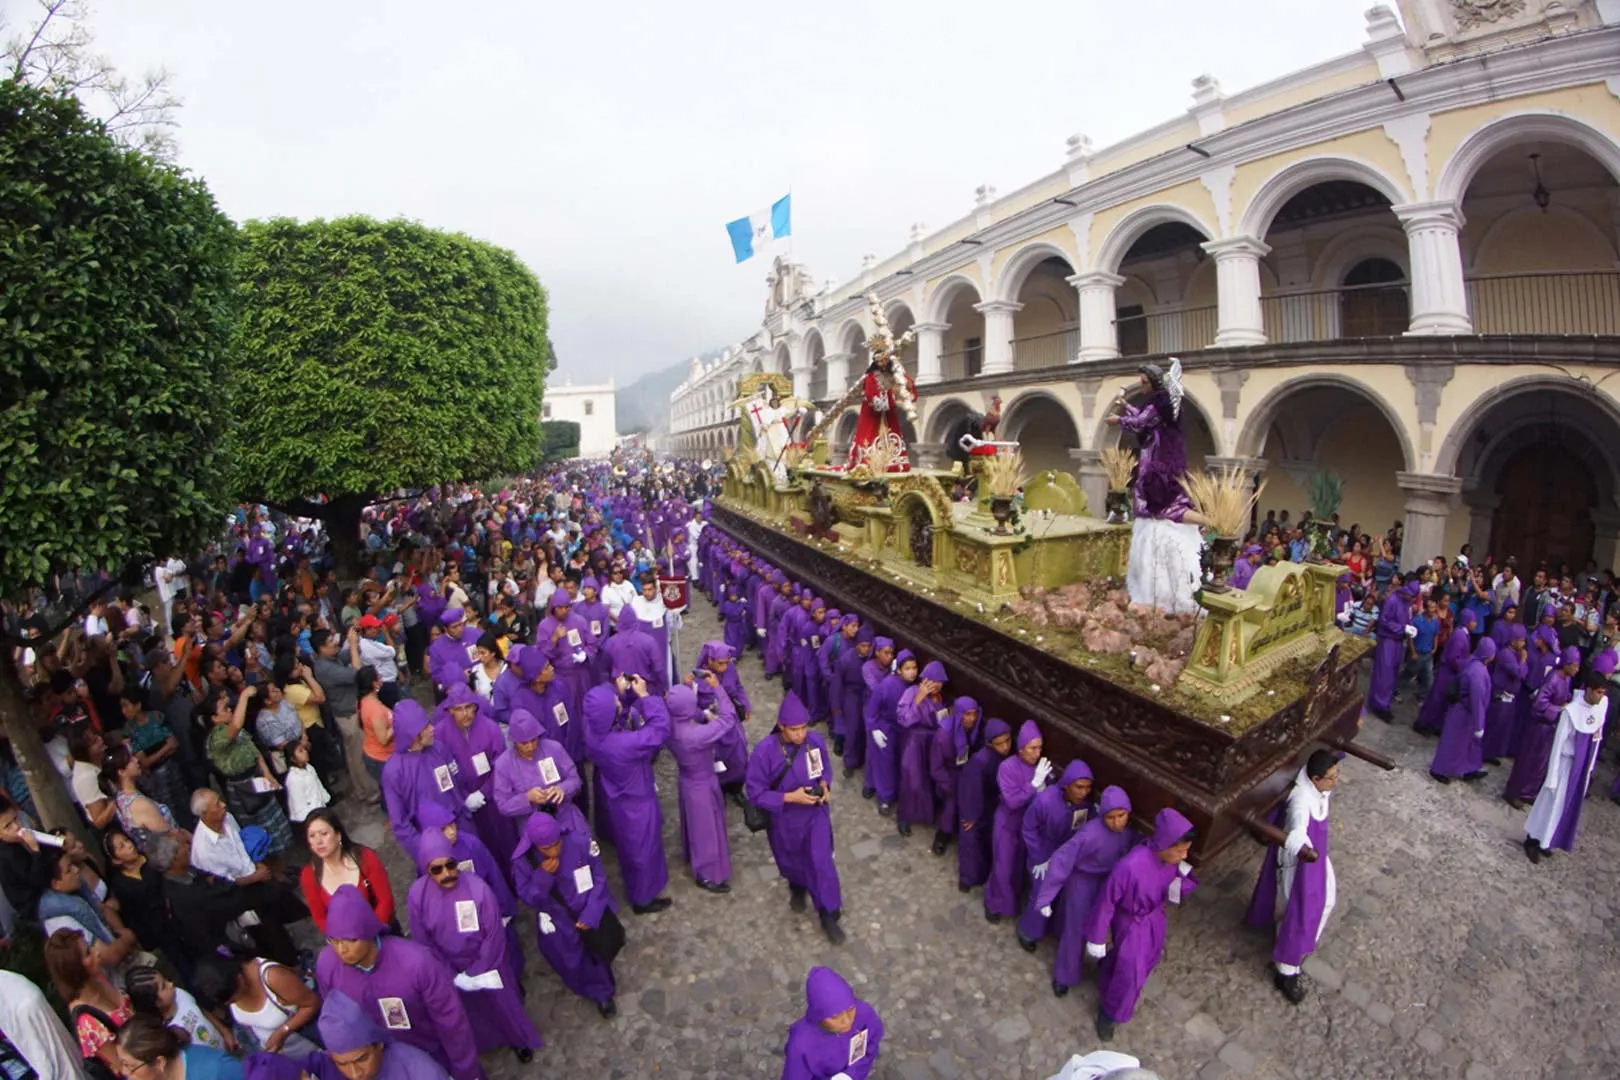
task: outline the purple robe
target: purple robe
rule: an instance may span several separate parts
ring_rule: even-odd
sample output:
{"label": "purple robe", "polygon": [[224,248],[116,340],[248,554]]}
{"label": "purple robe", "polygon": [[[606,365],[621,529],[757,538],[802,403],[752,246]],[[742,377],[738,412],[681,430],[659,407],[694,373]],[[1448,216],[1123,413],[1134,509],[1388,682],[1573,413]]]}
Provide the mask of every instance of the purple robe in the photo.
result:
{"label": "purple robe", "polygon": [[1245,551],[1244,555],[1236,560],[1228,579],[1228,585],[1235,589],[1246,589],[1258,567],[1248,559],[1248,551]]}
{"label": "purple robe", "polygon": [[625,606],[634,611],[643,631],[653,642],[656,661],[652,669],[644,674],[651,694],[661,696],[675,682],[670,645],[670,620],[680,618],[677,614],[667,611],[661,599],[649,601],[638,595]]}
{"label": "purple robe", "polygon": [[1098,815],[1085,823],[1075,834],[1052,853],[1045,877],[1039,882],[1033,900],[1036,908],[1051,908],[1060,933],[1053,969],[1053,983],[1071,988],[1081,981],[1087,921],[1094,901],[1114,866],[1139,840],[1129,826],[1117,833],[1108,828],[1102,817],[1111,810],[1131,810],[1129,798],[1119,787],[1108,787],[1102,794]]}
{"label": "purple robe", "polygon": [[800,606],[799,615],[784,633],[787,644],[789,687],[795,691],[805,705],[813,723],[821,718],[825,691],[815,659],[823,640],[823,628],[814,618],[813,611]]}
{"label": "purple robe", "polygon": [[[580,997],[601,1004],[612,1000],[617,990],[611,967],[588,950],[575,923],[597,928],[607,912],[618,911],[602,865],[588,832],[559,829],[557,820],[545,815],[534,815],[526,825],[513,865],[519,898],[536,912],[537,945],[540,953],[569,990]],[[550,873],[543,868],[538,847],[561,840],[558,870]],[[582,870],[588,871],[589,888],[581,890]]]}
{"label": "purple robe", "polygon": [[[928,764],[936,802],[939,808],[936,824],[937,831],[953,836],[959,832],[958,807],[958,788],[962,771],[972,757],[983,745],[985,727],[976,700],[961,695],[953,702],[951,714],[930,738]],[[971,729],[965,725],[964,718],[969,712],[975,716]]]}
{"label": "purple robe", "polygon": [[[768,841],[780,875],[795,887],[807,889],[817,910],[824,913],[842,910],[841,884],[833,858],[834,841],[829,806],[788,804],[782,796],[785,791],[821,783],[829,789],[833,786],[828,748],[820,732],[810,731],[799,748],[788,747],[775,733],[762,738],[752,751],[748,764],[746,790],[750,803],[769,814]],[[783,700],[783,713],[796,708],[800,723],[808,723],[801,704],[791,694]],[[792,763],[780,781],[772,784],[790,758]]]}
{"label": "purple robe", "polygon": [[327,937],[351,940],[377,939],[377,960],[369,972],[343,963],[331,946],[324,948],[316,962],[315,972],[319,991],[324,998],[339,990],[380,1022],[394,1038],[428,1053],[457,1080],[483,1080],[471,1026],[449,969],[427,946],[385,934],[361,891],[351,885],[343,885],[331,895],[327,919]]}
{"label": "purple robe", "polygon": [[1448,638],[1436,665],[1433,683],[1413,724],[1414,730],[1434,735],[1440,731],[1449,703],[1450,696],[1468,662],[1472,650],[1471,635],[1468,628],[1473,622],[1472,613],[1466,612]]}
{"label": "purple robe", "polygon": [[[413,883],[406,898],[412,940],[431,948],[454,972],[475,976],[498,971],[502,987],[468,990],[458,988],[480,1053],[501,1047],[539,1049],[543,1040],[525,1011],[522,996],[522,952],[515,933],[504,923],[494,892],[477,874],[463,874],[447,889],[426,876]],[[423,860],[429,862],[451,856],[449,844],[441,837],[424,837]]]}
{"label": "purple robe", "polygon": [[843,636],[839,622],[830,626],[824,625],[822,642],[816,653],[814,666],[817,677],[813,682],[819,693],[818,711],[811,713],[815,721],[827,720],[829,731],[836,733],[839,727],[838,712],[841,705],[838,683],[837,657],[846,649],[854,651],[854,640]]}
{"label": "purple robe", "polygon": [[[1021,833],[1024,815],[1036,792],[1033,782],[1036,766],[1026,762],[1015,752],[1000,763],[995,777],[999,799],[995,812],[991,844],[992,866],[985,888],[984,900],[987,913],[1008,918],[1019,914],[1022,887],[1026,874],[1025,852]],[[1040,736],[1033,722],[1026,721],[1019,731],[1019,748]]]}
{"label": "purple robe", "polygon": [[509,918],[517,912],[513,892],[507,882],[505,867],[498,862],[474,830],[469,829],[451,819],[446,811],[438,804],[426,803],[419,810],[419,820],[423,830],[416,850],[411,853],[418,873],[425,873],[426,862],[421,856],[423,840],[433,835],[443,836],[444,826],[456,824],[456,838],[450,849],[463,870],[476,873],[494,893],[502,915]]}
{"label": "purple robe", "polygon": [[907,685],[896,709],[896,732],[899,737],[899,799],[897,808],[898,820],[912,824],[935,825],[938,811],[935,799],[934,782],[927,765],[934,735],[951,715],[940,695],[932,695],[916,701],[918,686]]}
{"label": "purple robe", "polygon": [[[586,696],[583,720],[588,753],[604,796],[602,807],[612,841],[617,849],[627,897],[633,906],[645,906],[658,897],[669,882],[662,835],[663,822],[651,762],[669,737],[670,720],[662,699],[650,696],[640,699],[636,710],[623,707],[613,686],[594,687]],[[634,726],[644,717],[644,726]]]}
{"label": "purple robe", "polygon": [[[1166,905],[1171,902],[1171,886],[1180,879],[1179,895],[1183,900],[1197,885],[1197,879],[1158,857],[1174,840],[1161,847],[1161,834],[1183,835],[1191,826],[1176,810],[1163,810],[1154,841],[1131,849],[1112,869],[1092,906],[1085,933],[1088,946],[1102,944],[1111,933],[1112,945],[1101,963],[1099,974],[1099,1013],[1118,1024],[1131,1020],[1144,985],[1162,955],[1166,928]],[[1173,824],[1168,828],[1163,824],[1171,814]]]}
{"label": "purple robe", "polygon": [[441,693],[447,693],[455,685],[466,685],[468,671],[477,662],[474,650],[476,634],[464,628],[460,638],[452,638],[448,631],[441,633],[428,648],[427,653],[432,681]]}
{"label": "purple robe", "polygon": [[786,661],[785,642],[782,623],[788,612],[795,607],[791,596],[778,590],[771,598],[765,619],[766,638],[764,652],[765,673],[768,677],[778,675],[783,669]]}
{"label": "purple robe", "polygon": [[[563,821],[564,828],[585,826],[586,819],[578,804],[583,787],[576,764],[562,745],[542,735],[538,739],[532,758],[524,759],[514,746],[505,750],[495,764],[494,802],[498,812],[511,820],[519,834],[528,817],[537,810],[527,794],[534,788],[559,787],[565,797],[561,804],[552,804],[547,812]],[[547,777],[553,769],[558,777],[554,783],[548,782]],[[513,714],[520,720],[528,714],[521,710]],[[533,734],[520,726],[520,733]]]}
{"label": "purple robe", "polygon": [[1475,648],[1472,659],[1458,683],[1459,697],[1447,710],[1440,738],[1430,768],[1431,772],[1440,776],[1461,777],[1481,771],[1483,767],[1482,745],[1486,714],[1491,698],[1491,677],[1488,666],[1495,656],[1495,643],[1486,636]]}
{"label": "purple robe", "polygon": [[[1081,779],[1092,780],[1092,773],[1084,761],[1071,761],[1057,782],[1036,793],[1025,813],[1020,830],[1028,874],[1028,898],[1018,924],[1018,933],[1027,941],[1037,941],[1048,932],[1050,920],[1039,910],[1047,905],[1035,903],[1039,887],[1049,869],[1048,863],[1055,851],[1070,839],[1089,818],[1094,804],[1090,796],[1079,805],[1069,803],[1066,793],[1069,784]],[[1056,933],[1062,926],[1051,929]]]}
{"label": "purple robe", "polygon": [[[825,1080],[842,1074],[852,1080],[867,1080],[878,1059],[885,1026],[869,1003],[856,998],[848,982],[831,969],[817,966],[808,973],[806,988],[807,1007],[803,1016],[791,1025],[785,1047],[781,1080]],[[821,1026],[822,1021],[847,1011],[853,1006],[855,1012],[853,1023],[843,1034],[831,1033]]]}
{"label": "purple robe", "polygon": [[[1297,775],[1288,799],[1277,807],[1268,820],[1285,833],[1284,843],[1267,848],[1246,917],[1248,925],[1275,930],[1273,961],[1281,974],[1296,975],[1306,956],[1314,952],[1326,919],[1334,904],[1336,889],[1329,855],[1330,823],[1327,814],[1329,796],[1316,791],[1313,783],[1303,769]],[[1298,856],[1307,846],[1316,852],[1316,861],[1306,861]],[[1324,815],[1319,820],[1313,812],[1314,808]]]}
{"label": "purple robe", "polygon": [[1512,648],[1499,648],[1492,666],[1492,693],[1487,712],[1482,752],[1483,758],[1494,759],[1512,756],[1519,739],[1519,722],[1520,712],[1517,695],[1521,694],[1527,663]]}
{"label": "purple robe", "polygon": [[[439,711],[441,715],[435,724],[435,745],[444,747],[457,763],[456,786],[464,800],[476,790],[484,797],[484,805],[470,816],[479,836],[503,868],[508,865],[519,835],[517,825],[499,811],[496,805],[494,786],[494,766],[506,749],[505,737],[487,712],[487,705],[462,683],[453,688]],[[464,731],[449,713],[449,706],[475,704],[479,707],[470,726]]]}
{"label": "purple robe", "polygon": [[749,643],[750,635],[749,618],[749,608],[738,585],[734,584],[728,586],[726,595],[719,605],[719,615],[724,625],[724,639],[727,645],[731,647],[740,655]]}
{"label": "purple robe", "polygon": [[1607,697],[1595,706],[1587,704],[1584,693],[1562,710],[1554,739],[1546,778],[1527,820],[1525,832],[1546,850],[1572,851],[1602,736],[1609,704]]}
{"label": "purple robe", "polygon": [[1569,676],[1555,668],[1547,674],[1532,704],[1530,721],[1523,733],[1519,750],[1505,787],[1504,798],[1528,801],[1537,797],[1545,782],[1552,747],[1562,709],[1573,699]]}
{"label": "purple robe", "polygon": [[640,674],[648,681],[649,691],[656,684],[663,665],[657,642],[645,629],[631,605],[627,603],[620,611],[614,634],[603,647],[602,654],[606,660],[604,673],[607,679],[614,679],[625,674]]}
{"label": "purple robe", "polygon": [[426,712],[414,700],[404,699],[394,709],[395,751],[382,768],[381,787],[394,836],[404,851],[414,854],[422,828],[417,816],[420,806],[429,802],[438,804],[450,813],[461,828],[472,829],[473,824],[457,785],[458,766],[450,752],[437,743],[415,752],[408,748],[428,725]]}
{"label": "purple robe", "polygon": [[714,696],[715,706],[712,717],[702,710],[696,692],[690,687],[676,686],[666,696],[666,706],[672,722],[670,748],[677,765],[678,777],[677,801],[679,809],[683,851],[697,880],[718,883],[729,882],[731,867],[726,829],[725,801],[716,769],[718,748],[728,735],[740,727],[735,707],[723,688]]}
{"label": "purple robe", "polygon": [[1160,518],[1178,522],[1192,505],[1178,482],[1186,471],[1185,439],[1179,425],[1178,412],[1168,392],[1160,388],[1141,406],[1124,405],[1119,418],[1119,428],[1136,434],[1139,444],[1139,464],[1134,494],[1135,512],[1138,517]]}
{"label": "purple robe", "polygon": [[1392,697],[1408,640],[1407,630],[1411,617],[1411,604],[1420,590],[1415,581],[1404,586],[1385,600],[1375,627],[1377,642],[1367,698],[1367,709],[1377,715],[1385,715],[1390,711]]}
{"label": "purple robe", "polygon": [[[898,672],[900,663],[911,656],[910,650],[901,650],[894,661],[895,671],[882,675],[868,699],[866,710],[868,741],[864,778],[866,786],[875,792],[878,802],[886,805],[894,803],[898,798],[899,758],[896,711],[900,698],[911,685]],[[869,663],[862,674],[876,674],[876,664]],[[882,737],[881,745],[878,738],[880,732]]]}
{"label": "purple robe", "polygon": [[[743,725],[747,716],[751,711],[751,702],[741,682],[736,664],[736,657],[731,655],[731,662],[720,676],[720,683],[733,708],[738,713],[739,723],[728,727],[715,749],[715,754],[724,771],[718,775],[722,786],[730,790],[739,790],[745,779],[748,753],[747,735]],[[708,712],[715,708],[716,695],[704,681],[698,681],[696,687],[698,709]],[[707,667],[711,659],[719,657],[722,644],[715,642],[706,642],[699,655],[698,667]]]}
{"label": "purple robe", "polygon": [[330,1053],[347,1054],[375,1044],[383,1047],[382,1059],[374,1080],[445,1080],[447,1072],[432,1056],[405,1042],[395,1041],[361,1006],[342,991],[335,991],[324,996],[318,1021],[318,1029],[327,1051],[300,1055],[257,1053],[244,1058],[244,1075],[249,1080],[301,1080],[305,1072],[316,1080],[347,1080],[346,1076],[331,1062]]}
{"label": "purple robe", "polygon": [[[594,683],[592,666],[597,644],[589,635],[589,629],[582,618],[571,612],[561,619],[551,616],[542,621],[535,631],[535,641],[549,650],[549,657],[556,672],[555,683],[568,706],[569,716],[580,716],[585,694]],[[559,599],[566,599],[566,593],[560,590],[551,603],[555,606],[559,605]],[[552,638],[560,629],[563,635],[553,644]],[[575,749],[565,740],[572,754]]]}
{"label": "purple robe", "polygon": [[[876,677],[876,664],[867,657],[861,656],[858,646],[841,649],[837,662],[837,682],[840,701],[834,733],[843,737],[843,763],[846,770],[860,769],[865,766],[867,745],[866,708],[873,684],[867,680],[866,669],[871,666]],[[863,627],[857,639],[857,645],[862,638],[870,645],[873,639],[869,627]]]}
{"label": "purple robe", "polygon": [[513,646],[508,655],[508,670],[495,682],[493,714],[498,721],[510,725],[512,716],[518,710],[527,711],[540,723],[545,736],[563,746],[573,762],[583,761],[585,754],[584,732],[578,721],[580,714],[579,703],[572,701],[567,690],[556,678],[554,665],[551,680],[539,691],[533,685],[550,663],[550,652],[545,646]]}

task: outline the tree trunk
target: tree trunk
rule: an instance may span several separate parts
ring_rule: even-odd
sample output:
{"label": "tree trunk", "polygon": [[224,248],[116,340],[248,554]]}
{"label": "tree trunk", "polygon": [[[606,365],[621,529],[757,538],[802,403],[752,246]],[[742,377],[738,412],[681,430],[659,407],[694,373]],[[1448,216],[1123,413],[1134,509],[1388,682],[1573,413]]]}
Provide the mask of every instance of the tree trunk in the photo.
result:
{"label": "tree trunk", "polygon": [[83,820],[73,804],[66,785],[50,760],[27,702],[16,665],[8,658],[0,658],[0,718],[45,829],[65,828],[79,836],[81,840],[88,840]]}
{"label": "tree trunk", "polygon": [[370,500],[365,496],[356,495],[334,498],[325,505],[322,517],[330,539],[334,565],[339,582],[352,583],[361,577],[361,549],[359,532],[362,512]]}

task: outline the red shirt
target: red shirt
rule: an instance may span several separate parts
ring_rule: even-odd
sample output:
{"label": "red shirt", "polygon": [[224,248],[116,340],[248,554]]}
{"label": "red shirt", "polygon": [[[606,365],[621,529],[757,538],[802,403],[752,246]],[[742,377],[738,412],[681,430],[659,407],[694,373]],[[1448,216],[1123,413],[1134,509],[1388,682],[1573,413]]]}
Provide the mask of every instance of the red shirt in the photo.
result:
{"label": "red shirt", "polygon": [[[370,903],[375,916],[386,926],[394,920],[395,904],[386,870],[380,859],[372,849],[356,844],[353,848],[360,871],[358,886]],[[325,933],[327,906],[331,895],[316,879],[314,863],[303,867],[300,875],[301,887],[313,921],[321,933]]]}

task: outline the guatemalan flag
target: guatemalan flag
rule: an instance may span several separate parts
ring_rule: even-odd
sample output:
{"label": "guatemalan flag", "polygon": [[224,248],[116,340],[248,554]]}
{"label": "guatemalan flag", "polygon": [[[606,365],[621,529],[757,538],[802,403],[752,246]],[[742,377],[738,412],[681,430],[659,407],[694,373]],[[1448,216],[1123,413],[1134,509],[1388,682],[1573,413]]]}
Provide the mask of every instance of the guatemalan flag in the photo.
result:
{"label": "guatemalan flag", "polygon": [[791,236],[791,194],[776,201],[768,208],[727,223],[726,228],[731,240],[737,262],[745,261],[755,254],[756,248],[771,240]]}

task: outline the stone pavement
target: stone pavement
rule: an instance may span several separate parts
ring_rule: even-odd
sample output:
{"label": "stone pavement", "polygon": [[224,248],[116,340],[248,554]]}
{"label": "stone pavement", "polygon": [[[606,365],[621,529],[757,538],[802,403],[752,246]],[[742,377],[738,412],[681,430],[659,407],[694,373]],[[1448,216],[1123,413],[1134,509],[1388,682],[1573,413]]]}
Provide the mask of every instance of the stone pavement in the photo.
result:
{"label": "stone pavement", "polygon": [[[1426,775],[1433,742],[1409,731],[1410,703],[1394,727],[1369,717],[1363,741],[1401,762],[1391,774],[1348,758],[1334,802],[1332,851],[1340,895],[1320,952],[1306,963],[1310,997],[1291,1007],[1271,988],[1268,936],[1241,925],[1262,848],[1242,841],[1197,870],[1202,886],[1170,919],[1166,952],[1133,1022],[1121,1029],[1112,1047],[1138,1056],[1167,1080],[1496,1078],[1565,1080],[1620,1076],[1620,1030],[1611,1023],[1620,990],[1613,867],[1620,861],[1620,811],[1605,798],[1614,768],[1601,763],[1576,852],[1531,866],[1520,849],[1523,817],[1498,800],[1503,768],[1478,785],[1439,786]],[[888,1028],[875,1078],[1045,1080],[1073,1053],[1094,1050],[1095,972],[1061,1001],[1050,993],[1051,941],[1032,957],[1018,949],[1010,923],[987,924],[978,891],[965,897],[955,888],[954,851],[935,859],[927,829],[903,840],[852,784],[834,783],[833,813],[849,943],[836,950],[825,943],[813,914],[793,915],[762,835],[749,834],[732,808],[733,893],[717,897],[697,890],[681,857],[672,762],[663,754],[658,765],[675,907],[652,917],[624,916],[630,942],[617,963],[620,1015],[610,1023],[566,991],[529,945],[528,1002],[548,1045],[526,1069],[505,1051],[484,1057],[491,1077],[641,1078],[776,1077],[787,1026],[802,1011],[804,974],[817,962],[835,966],[876,1007]],[[412,872],[378,816],[340,806],[365,843],[380,844],[401,901]],[[741,669],[755,708],[750,742],[769,731],[781,693],[751,655]],[[706,600],[699,599],[680,637],[685,671],[703,640],[722,636]]]}

